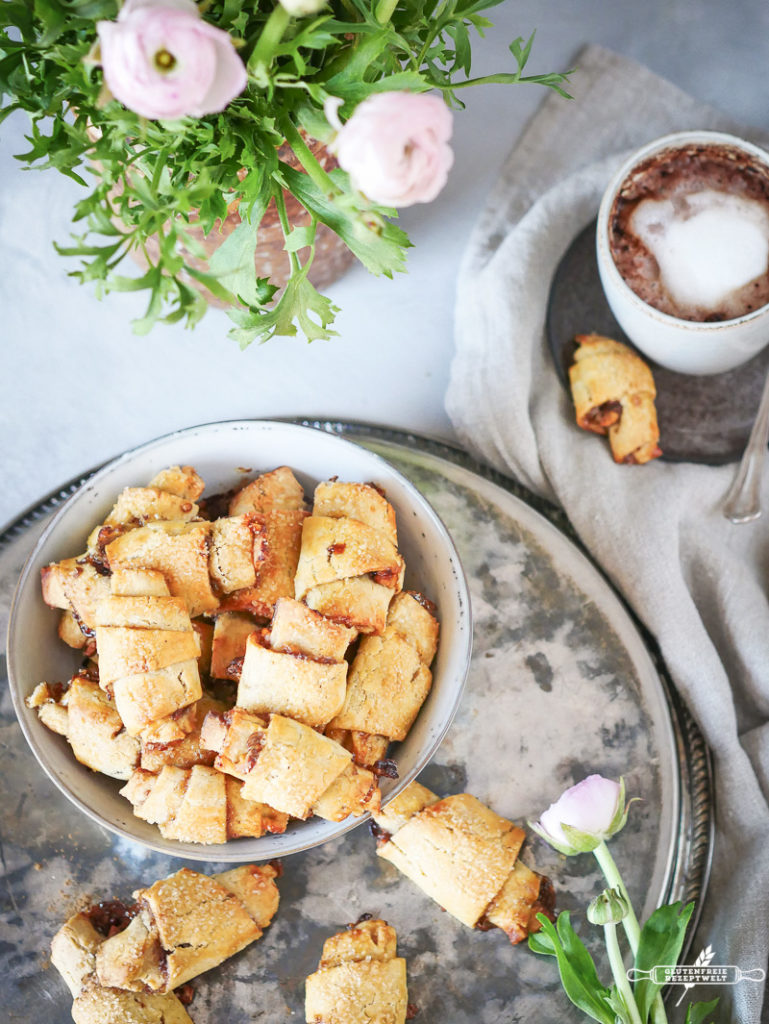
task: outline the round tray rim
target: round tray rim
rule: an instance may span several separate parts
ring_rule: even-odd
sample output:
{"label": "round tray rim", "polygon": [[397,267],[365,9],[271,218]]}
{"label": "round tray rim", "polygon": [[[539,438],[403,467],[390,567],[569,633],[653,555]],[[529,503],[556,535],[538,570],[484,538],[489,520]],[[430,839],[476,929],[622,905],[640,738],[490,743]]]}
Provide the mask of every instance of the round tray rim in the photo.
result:
{"label": "round tray rim", "polygon": [[[562,532],[600,573],[622,605],[638,631],[657,669],[673,722],[681,777],[682,796],[676,857],[665,897],[667,901],[696,901],[684,953],[688,948],[700,917],[711,871],[715,832],[715,794],[713,758],[703,736],[672,682],[657,642],[584,545],[562,509],[526,488],[515,479],[481,463],[457,445],[442,438],[372,423],[319,418],[275,417],[276,422],[292,423],[361,441],[382,441],[408,448],[416,446],[428,453],[460,466],[512,493]],[[10,543],[43,516],[54,511],[101,467],[103,463],[71,479],[27,507],[0,529],[0,549]]]}

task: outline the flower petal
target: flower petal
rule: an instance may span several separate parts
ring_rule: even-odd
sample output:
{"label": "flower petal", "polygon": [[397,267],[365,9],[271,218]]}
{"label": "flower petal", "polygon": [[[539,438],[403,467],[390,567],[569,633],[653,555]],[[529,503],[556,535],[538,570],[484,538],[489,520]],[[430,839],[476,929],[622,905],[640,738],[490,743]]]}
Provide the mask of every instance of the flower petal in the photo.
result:
{"label": "flower petal", "polygon": [[599,775],[593,774],[565,791],[558,800],[541,815],[539,824],[555,843],[568,847],[574,852],[584,852],[585,843],[594,840],[593,849],[602,841],[618,831],[616,824],[618,811],[622,817],[624,798],[624,782],[618,784]]}
{"label": "flower petal", "polygon": [[203,23],[199,29],[205,31],[216,52],[215,72],[203,101],[204,113],[213,113],[222,111],[230,102],[246,88],[248,78],[245,65],[235,49],[229,36],[214,27]]}
{"label": "flower petal", "polygon": [[[227,33],[202,20],[197,5],[190,0],[127,0],[115,22],[99,22],[97,26],[101,47],[101,60],[105,81],[113,95],[128,108],[147,118],[175,120],[185,116],[201,116],[222,110],[245,87],[247,80],[246,70]],[[168,67],[159,66],[158,54],[168,55]]]}
{"label": "flower petal", "polygon": [[452,115],[439,96],[392,91],[372,95],[360,104],[338,134],[333,146],[341,167],[348,172],[354,187],[376,202],[388,206],[405,206],[433,200],[445,185],[453,160],[453,153],[448,144],[452,130]]}

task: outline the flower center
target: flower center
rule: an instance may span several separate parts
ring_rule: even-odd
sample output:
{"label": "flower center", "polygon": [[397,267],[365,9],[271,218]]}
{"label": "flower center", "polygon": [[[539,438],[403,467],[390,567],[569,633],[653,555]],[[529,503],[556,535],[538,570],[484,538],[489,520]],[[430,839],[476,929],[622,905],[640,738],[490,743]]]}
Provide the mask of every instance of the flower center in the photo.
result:
{"label": "flower center", "polygon": [[154,62],[155,66],[160,72],[165,73],[170,72],[175,66],[177,62],[175,56],[165,49],[161,49],[154,55]]}

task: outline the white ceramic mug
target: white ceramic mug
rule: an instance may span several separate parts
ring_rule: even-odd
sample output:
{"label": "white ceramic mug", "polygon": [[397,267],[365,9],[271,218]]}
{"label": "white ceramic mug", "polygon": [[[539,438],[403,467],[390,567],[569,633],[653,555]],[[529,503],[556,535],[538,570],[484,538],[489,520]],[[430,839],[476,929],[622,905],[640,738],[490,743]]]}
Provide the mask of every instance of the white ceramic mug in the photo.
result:
{"label": "white ceramic mug", "polygon": [[610,217],[616,196],[629,174],[642,162],[662,151],[695,144],[712,144],[741,150],[769,168],[769,153],[746,141],[728,134],[706,131],[687,131],[664,136],[645,145],[624,162],[612,178],[603,196],[598,213],[596,245],[599,274],[606,298],[616,319],[628,337],[640,350],[657,363],[677,372],[699,375],[715,374],[729,370],[753,357],[769,342],[769,304],[734,319],[711,322],[697,322],[680,318],[661,312],[641,299],[623,279],[611,254],[609,232]]}

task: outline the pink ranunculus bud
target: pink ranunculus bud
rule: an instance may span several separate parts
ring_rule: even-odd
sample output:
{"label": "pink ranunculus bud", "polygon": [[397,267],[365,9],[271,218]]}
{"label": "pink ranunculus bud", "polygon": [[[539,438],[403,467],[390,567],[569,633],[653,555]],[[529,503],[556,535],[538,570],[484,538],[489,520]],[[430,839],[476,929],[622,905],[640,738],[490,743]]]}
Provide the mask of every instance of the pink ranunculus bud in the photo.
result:
{"label": "pink ranunculus bud", "polygon": [[453,160],[453,153],[448,143],[452,133],[452,113],[439,96],[398,91],[377,93],[361,102],[339,132],[332,146],[340,166],[349,173],[352,185],[374,202],[387,206],[400,207],[433,200],[445,185]]}
{"label": "pink ranunculus bud", "polygon": [[624,779],[618,783],[595,774],[566,790],[557,801],[544,812],[537,823],[530,823],[533,830],[557,850],[568,855],[592,851],[622,828],[627,820]]}
{"label": "pink ranunculus bud", "polygon": [[126,0],[114,22],[101,21],[97,23],[104,79],[112,94],[129,109],[147,118],[172,120],[187,116],[199,117],[223,110],[247,85],[247,73],[228,33],[202,20],[194,0]]}

